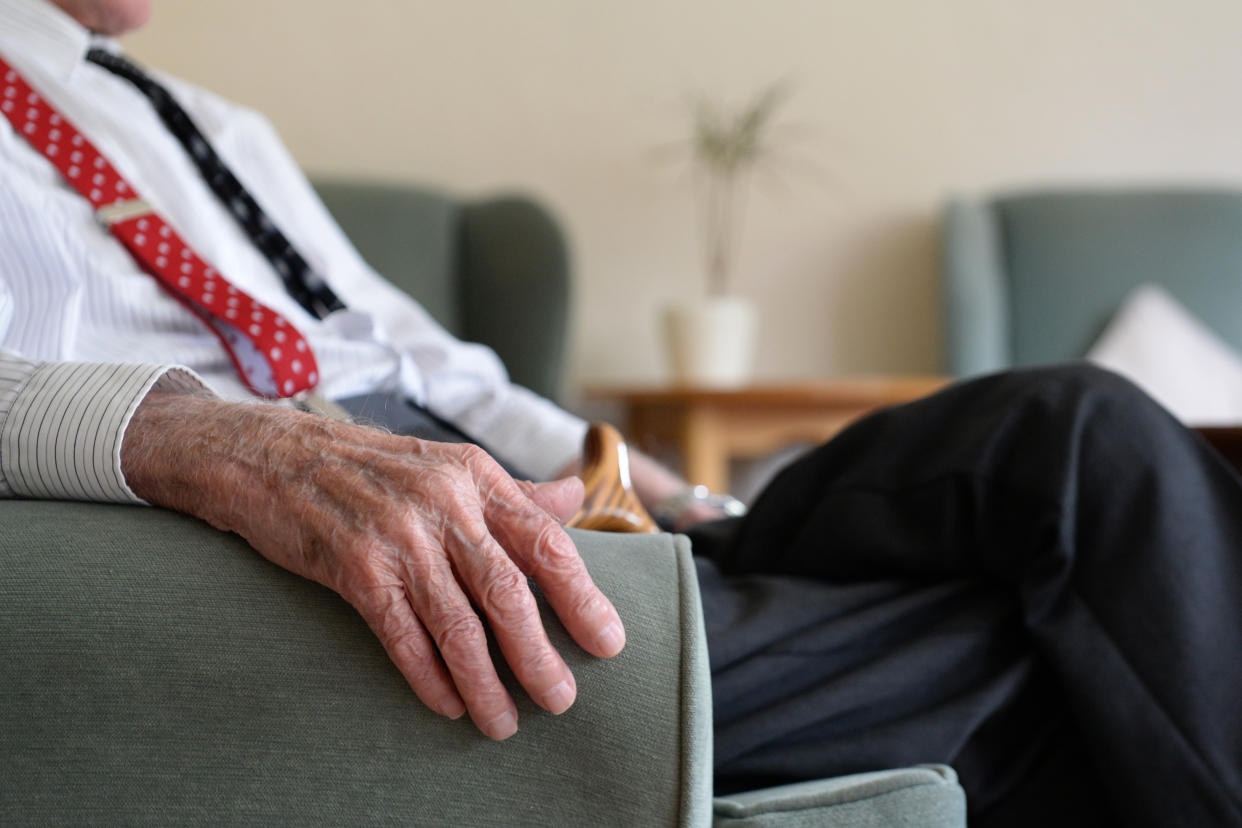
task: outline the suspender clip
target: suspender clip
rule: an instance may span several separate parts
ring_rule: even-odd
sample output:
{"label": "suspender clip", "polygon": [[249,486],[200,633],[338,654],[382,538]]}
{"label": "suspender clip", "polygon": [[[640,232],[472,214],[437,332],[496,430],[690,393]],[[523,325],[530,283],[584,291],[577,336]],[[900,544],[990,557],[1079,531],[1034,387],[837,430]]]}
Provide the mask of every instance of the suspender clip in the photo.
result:
{"label": "suspender clip", "polygon": [[144,200],[140,198],[118,201],[97,209],[95,214],[97,219],[107,227],[117,223],[152,213],[152,207]]}
{"label": "suspender clip", "polygon": [[319,415],[332,419],[351,421],[353,416],[340,405],[318,393],[311,391],[306,391],[295,395],[292,399],[294,407],[302,411]]}

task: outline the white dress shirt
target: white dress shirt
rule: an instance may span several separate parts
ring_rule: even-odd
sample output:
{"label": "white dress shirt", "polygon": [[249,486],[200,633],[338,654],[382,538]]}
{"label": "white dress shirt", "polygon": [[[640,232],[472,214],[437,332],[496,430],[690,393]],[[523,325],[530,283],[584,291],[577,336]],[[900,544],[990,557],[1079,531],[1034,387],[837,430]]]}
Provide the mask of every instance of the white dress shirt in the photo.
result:
{"label": "white dress shirt", "polygon": [[[510,381],[495,354],[481,345],[462,343],[443,330],[420,306],[372,271],[336,225],[264,117],[174,78],[159,75],[241,181],[316,271],[323,275],[348,308],[318,321],[288,295],[274,270],[211,192],[174,136],[167,131],[146,98],[128,82],[84,59],[89,45],[116,48],[108,39],[96,38],[47,0],[0,0],[0,54],[85,135],[201,256],[231,281],[289,319],[309,340],[320,366],[320,393],[336,399],[373,391],[400,391],[480,440],[504,461],[536,478],[548,478],[578,455],[585,426],[582,421]],[[224,398],[251,399],[213,333],[146,274],[47,160],[0,118],[0,495],[136,501],[119,472],[120,444],[131,413],[157,380],[175,388],[197,376]],[[91,474],[67,473],[73,468],[92,468]]]}

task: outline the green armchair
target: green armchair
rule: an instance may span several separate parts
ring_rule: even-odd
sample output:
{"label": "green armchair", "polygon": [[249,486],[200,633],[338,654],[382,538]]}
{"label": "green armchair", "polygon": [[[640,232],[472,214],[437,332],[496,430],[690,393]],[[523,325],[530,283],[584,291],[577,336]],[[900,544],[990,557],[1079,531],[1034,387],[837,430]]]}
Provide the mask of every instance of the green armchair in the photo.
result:
{"label": "green armchair", "polygon": [[519,194],[464,201],[431,189],[339,179],[318,179],[313,184],[332,214],[372,267],[421,303],[445,328],[459,338],[488,345],[498,354],[514,381],[549,399],[561,400],[570,302],[569,250],[559,224],[544,206]]}
{"label": "green armchair", "polygon": [[[627,626],[628,647],[615,660],[596,660],[583,654],[544,607],[551,637],[578,679],[578,702],[557,718],[532,705],[508,676],[521,717],[519,733],[502,744],[486,740],[466,719],[450,722],[423,708],[360,617],[336,594],[268,563],[239,539],[184,515],[143,507],[0,500],[0,671],[0,824],[310,824],[752,826],[817,825],[842,828],[960,828],[965,824],[963,792],[949,767],[931,766],[864,774],[712,799],[711,694],[697,583],[687,541],[681,536],[572,534],[598,585],[613,599]],[[382,200],[407,200],[409,227],[395,223],[392,237],[354,233],[366,257],[377,265],[428,260],[412,270],[445,273],[467,260],[494,275],[515,262],[564,283],[565,271],[535,265],[537,247],[555,260],[560,241],[532,241],[531,224],[547,227],[546,213],[508,200],[474,215],[439,196],[385,187],[370,191]],[[320,185],[337,215],[365,214],[360,188]],[[430,289],[449,323],[474,289],[441,287]],[[462,234],[486,240],[483,260],[460,252]],[[560,367],[553,348],[542,367]],[[514,226],[502,229],[500,214],[513,216]],[[503,238],[520,248],[506,253]]]}
{"label": "green armchair", "polygon": [[580,697],[570,712],[555,718],[531,704],[506,674],[519,706],[522,728],[504,744],[480,737],[467,718],[450,723],[423,708],[359,616],[333,592],[272,566],[236,538],[183,515],[139,507],[11,501],[0,503],[5,539],[0,626],[4,678],[0,689],[0,824],[373,824],[379,822],[436,825],[690,825],[962,826],[963,798],[950,769],[934,767],[870,774],[711,801],[710,687],[694,569],[684,537],[574,533],[593,574],[627,621],[628,647],[615,660],[595,660],[579,651],[544,607],[553,641],[576,674]]}
{"label": "green armchair", "polygon": [[1146,283],[1159,284],[1235,348],[1242,349],[1242,277],[1242,192],[1218,188],[1182,188],[1168,187],[1050,190],[1015,193],[984,199],[954,199],[946,208],[943,233],[943,309],[946,370],[953,375],[968,375],[1017,366],[1082,358],[1131,289]]}

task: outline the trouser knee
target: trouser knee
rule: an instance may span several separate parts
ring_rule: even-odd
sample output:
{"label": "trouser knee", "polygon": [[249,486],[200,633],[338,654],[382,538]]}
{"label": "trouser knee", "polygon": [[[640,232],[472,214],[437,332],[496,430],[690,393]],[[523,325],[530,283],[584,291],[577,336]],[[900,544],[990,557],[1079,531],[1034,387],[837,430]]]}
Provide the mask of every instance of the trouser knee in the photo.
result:
{"label": "trouser knee", "polygon": [[1125,424],[1127,428],[1159,429],[1179,427],[1171,415],[1134,383],[1118,374],[1085,361],[1020,369],[996,376],[1012,404],[1046,411],[1052,421],[1073,427],[1089,424],[1095,427]]}

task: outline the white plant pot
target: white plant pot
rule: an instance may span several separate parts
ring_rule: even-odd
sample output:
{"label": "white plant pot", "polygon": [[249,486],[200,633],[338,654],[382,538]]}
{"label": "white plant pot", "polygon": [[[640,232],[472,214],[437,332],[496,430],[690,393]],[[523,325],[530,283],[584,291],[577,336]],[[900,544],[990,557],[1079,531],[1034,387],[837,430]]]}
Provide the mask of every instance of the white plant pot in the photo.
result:
{"label": "white plant pot", "polygon": [[734,387],[744,384],[751,377],[757,325],[755,309],[749,302],[733,297],[713,297],[698,303],[678,305],[666,308],[663,319],[667,346],[674,378],[679,383],[701,386]]}

